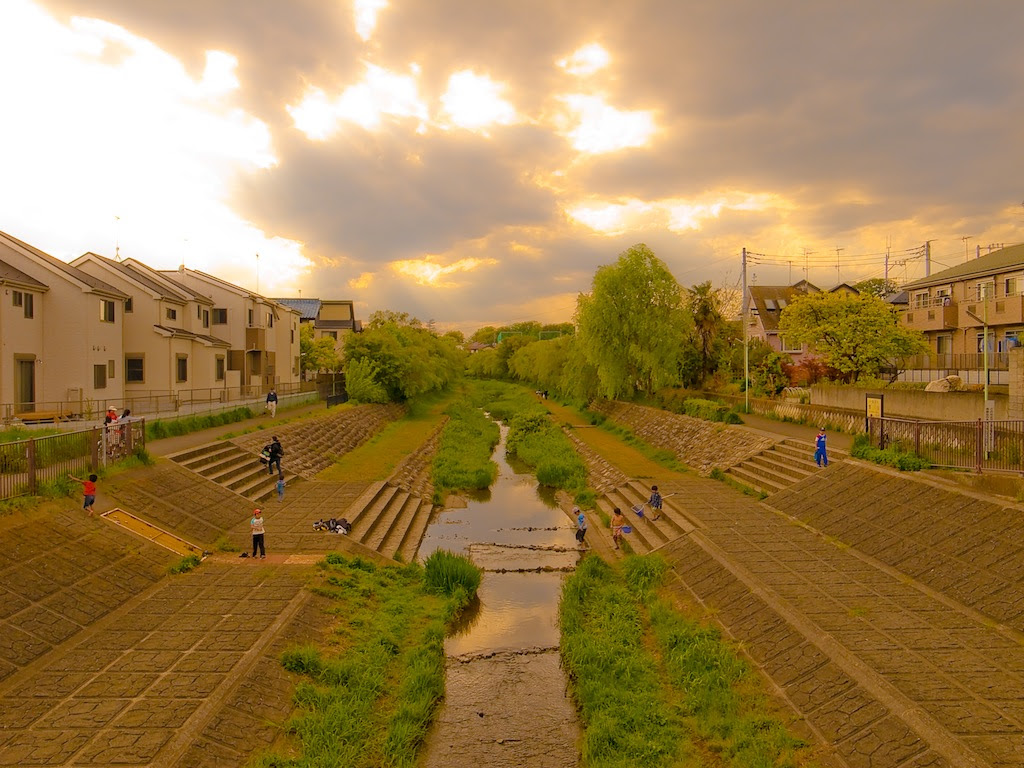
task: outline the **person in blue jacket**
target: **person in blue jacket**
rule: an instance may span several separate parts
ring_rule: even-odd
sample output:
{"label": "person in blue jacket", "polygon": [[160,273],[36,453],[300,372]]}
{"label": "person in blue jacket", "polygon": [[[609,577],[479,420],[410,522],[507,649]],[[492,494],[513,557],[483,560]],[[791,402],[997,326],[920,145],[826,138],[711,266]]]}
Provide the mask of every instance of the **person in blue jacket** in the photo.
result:
{"label": "person in blue jacket", "polygon": [[816,437],[816,448],[814,456],[816,464],[820,467],[824,466],[827,467],[828,463],[826,448],[826,436],[825,429],[822,427]]}

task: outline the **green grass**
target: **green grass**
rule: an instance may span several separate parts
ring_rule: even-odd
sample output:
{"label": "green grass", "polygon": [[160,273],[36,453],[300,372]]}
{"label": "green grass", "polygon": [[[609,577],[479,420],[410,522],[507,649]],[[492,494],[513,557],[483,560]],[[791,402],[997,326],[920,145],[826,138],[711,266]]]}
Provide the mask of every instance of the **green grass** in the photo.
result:
{"label": "green grass", "polygon": [[447,582],[453,589],[436,591],[427,584],[423,566],[378,566],[361,559],[332,554],[322,563],[323,581],[314,591],[330,600],[329,613],[338,620],[323,647],[308,644],[287,649],[280,658],[284,667],[300,677],[294,697],[297,710],[285,726],[296,742],[286,755],[271,751],[258,756],[251,764],[268,768],[311,768],[330,765],[334,768],[369,768],[387,766],[412,768],[444,690],[444,637],[446,628],[472,594],[466,594],[464,577],[475,567],[445,561],[442,571],[463,574]]}
{"label": "green grass", "polygon": [[188,572],[194,569],[200,565],[202,559],[197,555],[192,554],[181,557],[182,558],[168,567],[168,573],[174,575]]}
{"label": "green grass", "polygon": [[790,735],[763,692],[762,682],[716,629],[686,617],[661,593],[666,564],[659,556],[627,557],[618,568],[588,555],[563,586],[561,613],[562,655],[584,726],[583,765],[587,767],[711,765],[727,768],[809,768],[811,759],[809,746]]}
{"label": "green grass", "polygon": [[898,444],[894,444],[883,450],[871,446],[869,436],[862,433],[855,436],[850,453],[853,457],[871,461],[878,464],[893,467],[902,471],[920,471],[931,466],[930,462]]}
{"label": "green grass", "polygon": [[192,415],[169,419],[146,420],[146,440],[158,440],[164,438],[185,435],[194,432],[238,422],[252,418],[256,415],[250,407],[241,407],[214,414],[198,415]]}
{"label": "green grass", "polygon": [[451,490],[481,490],[489,487],[497,477],[497,466],[490,458],[500,438],[499,427],[481,411],[465,400],[458,400],[447,408],[449,419],[440,436],[437,450],[432,463],[432,481],[434,488],[434,502],[440,504]]}

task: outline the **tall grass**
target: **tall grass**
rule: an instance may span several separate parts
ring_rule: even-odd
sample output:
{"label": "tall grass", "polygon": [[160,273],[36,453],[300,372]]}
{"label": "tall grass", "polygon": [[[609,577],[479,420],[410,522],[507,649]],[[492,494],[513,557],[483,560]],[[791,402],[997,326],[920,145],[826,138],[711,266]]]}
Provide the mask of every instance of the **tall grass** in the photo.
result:
{"label": "tall grass", "polygon": [[171,419],[146,420],[146,434],[147,440],[156,440],[168,437],[185,435],[193,432],[237,422],[252,418],[256,414],[248,407],[241,407],[214,414],[184,416]]}
{"label": "tall grass", "polygon": [[432,480],[435,490],[435,502],[440,503],[450,490],[478,490],[488,488],[497,477],[497,466],[490,458],[500,438],[498,426],[482,412],[465,401],[458,401],[447,408],[449,419],[440,436],[437,451],[432,463]]}
{"label": "tall grass", "polygon": [[[322,647],[309,644],[290,648],[282,654],[281,664],[301,678],[295,693],[296,711],[285,726],[298,742],[288,755],[270,752],[257,756],[252,765],[299,768],[365,768],[391,766],[412,768],[444,689],[444,630],[461,608],[458,601],[429,587],[423,566],[379,567],[358,557],[350,559],[334,553],[323,562],[323,581],[314,591],[330,600],[329,613],[338,620]],[[454,584],[453,595],[475,596],[466,591],[469,569],[447,560],[443,568],[450,578],[441,582]]]}
{"label": "tall grass", "polygon": [[467,558],[444,550],[436,550],[427,559],[424,569],[424,584],[428,591],[453,599],[460,611],[476,594],[482,579],[482,571]]}
{"label": "tall grass", "polygon": [[764,695],[760,679],[715,629],[685,617],[660,594],[666,564],[659,556],[627,557],[618,569],[591,555],[564,584],[561,611],[562,653],[585,728],[584,757],[585,766],[670,765],[705,765],[699,756],[717,755],[714,764],[729,768],[794,768],[811,765],[808,746],[789,734]]}

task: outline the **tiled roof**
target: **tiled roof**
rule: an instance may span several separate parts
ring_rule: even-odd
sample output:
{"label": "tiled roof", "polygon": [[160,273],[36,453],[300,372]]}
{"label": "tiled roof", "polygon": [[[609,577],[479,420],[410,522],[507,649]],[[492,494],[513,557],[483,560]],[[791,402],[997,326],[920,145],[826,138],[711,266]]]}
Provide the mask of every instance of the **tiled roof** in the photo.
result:
{"label": "tiled roof", "polygon": [[101,262],[107,267],[120,273],[127,278],[141,284],[164,299],[183,303],[188,297],[177,292],[170,293],[167,287],[146,274],[144,270],[136,267],[137,262],[120,262],[91,252],[84,254]]}
{"label": "tiled roof", "polygon": [[44,288],[48,287],[43,283],[12,266],[3,261],[0,261],[0,281],[9,281]]}
{"label": "tiled roof", "polygon": [[318,329],[350,329],[355,330],[355,321],[349,320],[323,320],[317,319],[314,324],[314,327]]}
{"label": "tiled roof", "polygon": [[748,286],[749,295],[756,309],[761,325],[766,332],[777,332],[779,317],[782,310],[795,299],[806,295],[807,291],[800,289],[805,285],[814,290],[818,289],[804,280],[796,286]]}
{"label": "tiled roof", "polygon": [[129,298],[127,294],[71,265],[5,233],[0,232],[0,256],[6,249],[16,253],[15,245],[31,253],[44,261],[56,271],[60,272],[69,278],[85,284],[93,290],[124,299]]}
{"label": "tiled roof", "polygon": [[1001,272],[1024,268],[1024,243],[1000,249],[909,283],[904,286],[905,289],[911,290],[963,280],[985,277]]}
{"label": "tiled roof", "polygon": [[300,318],[302,321],[315,320],[320,310],[321,303],[319,299],[283,298],[275,298],[272,300],[281,304],[292,308],[300,313]]}

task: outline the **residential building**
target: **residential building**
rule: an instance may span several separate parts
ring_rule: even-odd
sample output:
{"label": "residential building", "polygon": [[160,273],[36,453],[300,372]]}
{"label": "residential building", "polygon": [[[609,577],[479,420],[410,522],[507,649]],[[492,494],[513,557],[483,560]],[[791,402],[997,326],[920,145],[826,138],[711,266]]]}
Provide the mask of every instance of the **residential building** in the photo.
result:
{"label": "residential building", "polygon": [[223,400],[228,386],[227,375],[228,341],[210,334],[213,299],[134,259],[117,261],[92,253],[87,253],[72,262],[74,266],[111,284],[129,296],[124,303],[124,384],[126,397],[132,400],[145,396],[174,395],[176,402]]}
{"label": "residential building", "polygon": [[124,390],[123,347],[123,305],[130,296],[103,280],[0,231],[0,279],[4,291],[0,313],[0,401],[13,411],[3,417],[29,412],[49,411],[73,414],[101,414],[108,404],[120,404]]}
{"label": "residential building", "polygon": [[908,301],[901,313],[901,320],[906,327],[921,331],[928,340],[931,354],[910,360],[910,371],[904,378],[925,380],[955,373],[970,383],[981,383],[986,362],[990,371],[989,383],[1005,384],[1008,374],[1008,350],[1024,343],[1024,244],[999,249],[905,285]]}
{"label": "residential building", "polygon": [[803,280],[791,286],[762,286],[756,285],[747,287],[747,321],[746,336],[748,340],[758,339],[766,343],[777,352],[789,355],[795,364],[813,355],[807,344],[789,344],[779,332],[778,328],[781,312],[796,299],[812,293],[820,293],[821,289]]}
{"label": "residential building", "polygon": [[162,275],[210,299],[210,335],[228,342],[226,379],[228,388],[243,393],[265,392],[271,387],[297,383],[299,379],[299,312],[290,307],[203,272],[182,266],[176,271],[159,271]]}
{"label": "residential building", "polygon": [[331,338],[335,343],[335,350],[341,359],[343,355],[345,338],[349,333],[358,333],[362,331],[362,321],[355,319],[354,302],[350,300],[335,300],[280,298],[274,300],[295,309],[300,315],[302,324],[312,324],[314,332],[314,340],[322,338]]}

